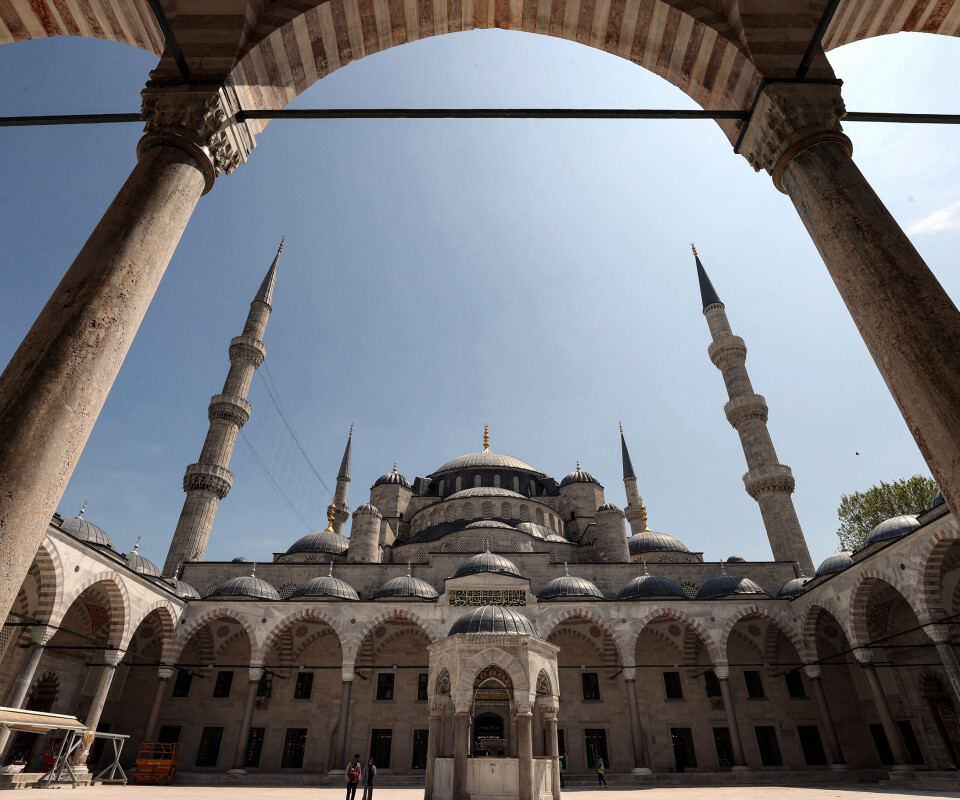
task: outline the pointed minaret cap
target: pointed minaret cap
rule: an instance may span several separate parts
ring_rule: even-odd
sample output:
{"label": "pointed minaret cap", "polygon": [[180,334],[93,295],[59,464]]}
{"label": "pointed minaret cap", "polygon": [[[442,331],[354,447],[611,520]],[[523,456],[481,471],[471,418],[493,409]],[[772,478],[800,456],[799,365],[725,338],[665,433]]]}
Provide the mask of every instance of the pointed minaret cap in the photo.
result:
{"label": "pointed minaret cap", "polygon": [[272,306],[279,257],[283,249],[285,237],[281,241],[277,253],[267,273],[255,298],[254,302],[261,302]]}
{"label": "pointed minaret cap", "polygon": [[624,480],[631,479],[636,479],[636,477],[625,440],[622,424],[621,422],[620,426],[622,453],[623,477]]}
{"label": "pointed minaret cap", "polygon": [[342,460],[339,473],[337,477],[338,482],[350,482],[351,462],[352,439],[353,425],[351,425],[347,443],[345,449]]}
{"label": "pointed minaret cap", "polygon": [[702,302],[704,310],[709,306],[718,304],[723,305],[699,258],[695,245],[691,242],[691,247],[695,258]]}

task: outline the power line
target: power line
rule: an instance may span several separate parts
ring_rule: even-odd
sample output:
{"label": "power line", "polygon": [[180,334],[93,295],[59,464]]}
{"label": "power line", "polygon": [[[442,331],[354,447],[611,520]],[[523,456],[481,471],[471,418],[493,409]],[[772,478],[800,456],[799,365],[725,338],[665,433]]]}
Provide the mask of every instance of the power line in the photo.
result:
{"label": "power line", "polygon": [[310,524],[297,510],[291,501],[283,491],[278,483],[274,478],[251,444],[245,433],[241,429],[240,434],[250,453],[265,476],[293,514],[300,520],[308,531],[312,531],[313,527]]}

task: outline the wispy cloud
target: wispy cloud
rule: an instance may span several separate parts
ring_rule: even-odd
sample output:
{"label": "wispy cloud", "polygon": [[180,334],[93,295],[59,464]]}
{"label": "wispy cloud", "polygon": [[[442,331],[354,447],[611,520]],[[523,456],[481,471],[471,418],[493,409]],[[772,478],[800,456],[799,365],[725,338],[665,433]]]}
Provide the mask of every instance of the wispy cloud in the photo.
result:
{"label": "wispy cloud", "polygon": [[960,230],[960,200],[934,212],[910,226],[908,230],[908,234],[930,234],[948,230]]}

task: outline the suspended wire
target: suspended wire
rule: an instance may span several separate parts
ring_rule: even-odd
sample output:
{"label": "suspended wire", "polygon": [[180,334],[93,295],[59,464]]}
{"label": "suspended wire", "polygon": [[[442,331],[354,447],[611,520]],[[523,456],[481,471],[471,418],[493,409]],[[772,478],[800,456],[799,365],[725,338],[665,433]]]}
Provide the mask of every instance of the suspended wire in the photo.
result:
{"label": "suspended wire", "polygon": [[245,433],[241,429],[240,434],[249,451],[260,469],[290,510],[304,525],[308,532],[313,530],[313,526],[300,514],[291,501],[283,491],[251,444]]}

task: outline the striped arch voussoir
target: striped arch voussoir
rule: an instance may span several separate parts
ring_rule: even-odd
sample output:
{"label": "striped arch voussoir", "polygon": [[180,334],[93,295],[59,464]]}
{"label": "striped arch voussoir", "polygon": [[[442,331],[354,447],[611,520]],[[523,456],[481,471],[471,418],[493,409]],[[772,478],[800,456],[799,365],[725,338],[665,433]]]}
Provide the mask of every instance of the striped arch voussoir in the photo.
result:
{"label": "striped arch voussoir", "polygon": [[437,642],[442,638],[436,632],[433,627],[418,615],[406,609],[395,608],[380,614],[365,626],[358,635],[354,644],[357,654],[360,652],[360,645],[379,625],[393,621],[402,620],[414,623],[420,627],[427,636],[431,643]]}
{"label": "striped arch voussoir", "polygon": [[[761,606],[749,606],[739,609],[731,615],[724,627],[721,637],[720,644],[723,654],[727,656],[728,641],[731,634],[739,622],[748,617],[760,616],[769,620],[771,626],[776,625],[779,630],[786,635],[799,655],[803,649],[803,638],[801,632],[787,619]],[[763,656],[767,654],[761,650]]]}
{"label": "striped arch voussoir", "polygon": [[227,607],[221,607],[205,612],[195,619],[189,628],[178,635],[174,650],[177,658],[194,635],[199,633],[209,623],[220,618],[229,619],[241,625],[246,632],[250,642],[251,654],[259,651],[258,642],[253,627],[245,617],[237,614],[235,610]]}
{"label": "striped arch voussoir", "polygon": [[554,615],[549,616],[542,620],[542,624],[538,626],[541,635],[545,640],[564,623],[576,618],[586,619],[598,625],[613,644],[619,664],[623,664],[626,660],[624,656],[624,645],[628,642],[630,637],[618,634],[613,628],[609,621],[594,611],[584,608],[573,608],[564,610]]}
{"label": "striped arch voussoir", "polygon": [[947,553],[960,539],[960,530],[954,527],[945,527],[936,530],[921,552],[919,559],[919,571],[920,590],[918,597],[922,614],[921,619],[937,620],[949,613],[944,607],[941,595],[940,576],[943,561]]}
{"label": "striped arch voussoir", "polygon": [[675,608],[665,607],[660,607],[649,612],[637,622],[637,632],[642,632],[644,627],[660,619],[673,619],[686,625],[698,635],[714,664],[723,664],[727,662],[722,658],[719,645],[704,627],[700,621],[685,612]]}
{"label": "striped arch voussoir", "polygon": [[263,663],[268,656],[272,648],[277,642],[284,632],[297,622],[303,620],[313,620],[321,622],[329,626],[336,633],[342,648],[345,638],[345,634],[341,625],[336,619],[328,615],[323,609],[309,608],[291,614],[276,623],[267,634],[262,644],[258,649],[253,663]]}
{"label": "striped arch voussoir", "polygon": [[166,664],[170,663],[174,656],[174,646],[176,630],[176,623],[178,615],[172,604],[165,600],[159,600],[149,607],[135,620],[131,620],[130,634],[128,641],[134,636],[138,628],[149,616],[155,612],[160,620],[159,633],[161,640],[161,654],[160,659],[162,663]]}
{"label": "striped arch voussoir", "polygon": [[40,574],[39,600],[35,615],[41,622],[49,622],[52,618],[54,611],[62,601],[64,585],[63,566],[58,549],[53,541],[44,535],[35,558]]}
{"label": "striped arch voussoir", "polygon": [[126,640],[130,614],[129,596],[125,583],[118,573],[111,571],[104,571],[90,577],[69,595],[63,598],[51,616],[50,623],[56,625],[60,623],[73,604],[86,591],[96,585],[102,584],[110,602],[110,633],[108,640],[113,647],[121,647]]}
{"label": "striped arch voussoir", "polygon": [[851,647],[862,647],[870,642],[870,636],[868,628],[868,604],[871,591],[878,582],[884,582],[892,587],[915,613],[920,618],[920,611],[907,599],[908,595],[901,583],[899,576],[887,571],[867,568],[859,571],[850,608],[850,614],[852,633]]}

